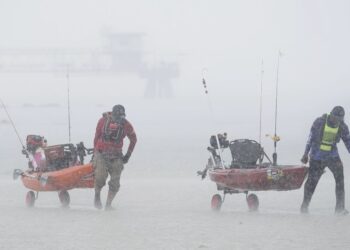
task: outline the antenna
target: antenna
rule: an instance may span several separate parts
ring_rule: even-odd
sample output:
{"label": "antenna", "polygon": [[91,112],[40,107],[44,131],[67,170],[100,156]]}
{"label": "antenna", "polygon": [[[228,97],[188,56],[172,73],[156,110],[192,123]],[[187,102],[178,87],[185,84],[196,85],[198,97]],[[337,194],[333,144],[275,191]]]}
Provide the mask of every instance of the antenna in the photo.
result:
{"label": "antenna", "polygon": [[263,86],[263,78],[264,72],[263,65],[264,67],[263,63],[263,59],[262,58],[261,65],[261,73],[260,90],[260,109],[259,126],[259,143],[261,146],[262,129],[262,102]]}
{"label": "antenna", "polygon": [[[205,77],[204,73],[208,70],[204,68],[202,71],[202,82],[205,92],[205,93],[207,97],[208,105],[211,112],[212,118],[213,116],[213,121],[215,121],[214,114],[215,114],[213,110],[212,104],[210,99],[209,92],[207,86],[206,79],[205,81]],[[220,149],[220,143],[218,138],[218,134],[216,132],[215,134],[216,142],[218,146],[218,150],[220,159],[221,167],[224,168],[223,160],[222,157]],[[214,162],[215,164],[215,161]]]}
{"label": "antenna", "polygon": [[69,144],[71,141],[71,126],[70,109],[70,78],[69,65],[67,65],[67,72],[66,76],[67,82],[67,94],[68,110],[68,126],[69,140]]}

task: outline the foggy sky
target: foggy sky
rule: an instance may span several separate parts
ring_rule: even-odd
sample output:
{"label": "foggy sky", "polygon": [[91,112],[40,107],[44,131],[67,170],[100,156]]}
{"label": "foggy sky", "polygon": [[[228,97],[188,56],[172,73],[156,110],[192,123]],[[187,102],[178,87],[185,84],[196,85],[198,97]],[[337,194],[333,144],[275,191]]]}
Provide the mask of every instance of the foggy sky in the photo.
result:
{"label": "foggy sky", "polygon": [[[333,101],[344,98],[343,93],[349,90],[348,85],[347,61],[350,54],[348,47],[349,41],[350,19],[349,15],[350,4],[346,1],[218,1],[111,1],[4,1],[0,2],[0,26],[1,34],[0,49],[19,48],[100,48],[106,46],[105,35],[109,32],[141,32],[146,34],[145,38],[146,50],[159,61],[171,58],[180,62],[182,78],[175,85],[176,96],[201,96],[197,83],[203,68],[207,68],[209,77],[218,96],[233,96],[228,90],[237,91],[238,85],[240,90],[246,90],[242,85],[254,87],[260,83],[260,60],[264,59],[265,74],[264,79],[266,93],[273,92],[275,79],[277,55],[279,48],[285,55],[281,62],[281,92],[306,99],[311,91],[332,88],[336,85],[339,91],[330,97],[327,91],[320,91],[321,99]],[[40,80],[35,78],[31,81],[26,75],[27,82],[14,83],[30,91],[33,89],[24,86],[34,83],[40,85]],[[13,90],[6,85],[3,89],[12,95]],[[88,94],[95,93],[91,89]]]}
{"label": "foggy sky", "polygon": [[[348,64],[350,53],[350,4],[347,0],[329,1],[321,0],[267,1],[190,1],[186,0],[174,1],[99,1],[43,1],[19,1],[1,0],[0,5],[0,49],[63,48],[103,48],[107,46],[106,35],[112,32],[137,32],[144,33],[145,50],[152,64],[159,64],[162,60],[179,62],[180,77],[173,82],[174,98],[170,100],[154,100],[146,105],[143,97],[145,81],[136,76],[72,74],[70,79],[73,108],[102,106],[92,119],[97,119],[102,111],[119,102],[127,105],[130,117],[138,117],[139,126],[144,126],[149,111],[152,115],[152,122],[166,118],[172,120],[175,116],[178,121],[197,124],[192,117],[207,117],[208,108],[201,82],[204,69],[214,113],[219,124],[207,126],[223,129],[228,127],[235,136],[251,134],[256,138],[258,117],[261,73],[261,61],[264,60],[263,91],[264,133],[272,133],[275,98],[276,66],[278,51],[282,51],[283,55],[280,59],[279,84],[279,127],[287,140],[297,140],[294,144],[289,141],[285,144],[300,146],[295,155],[300,154],[313,119],[322,114],[328,112],[336,105],[343,105],[346,110],[346,121],[350,121],[348,95],[350,90]],[[10,107],[20,107],[26,103],[37,105],[48,103],[57,103],[62,106],[66,105],[67,83],[64,75],[35,73],[31,74],[9,74],[0,72],[0,95]],[[5,114],[1,112],[0,119],[6,119]],[[85,113],[75,110],[81,115]]]}

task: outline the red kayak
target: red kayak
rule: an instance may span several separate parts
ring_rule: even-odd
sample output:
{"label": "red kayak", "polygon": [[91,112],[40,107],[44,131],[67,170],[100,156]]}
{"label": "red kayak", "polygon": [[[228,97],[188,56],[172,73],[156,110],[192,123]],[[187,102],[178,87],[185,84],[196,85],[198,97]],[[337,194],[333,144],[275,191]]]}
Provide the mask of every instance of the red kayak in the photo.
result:
{"label": "red kayak", "polygon": [[272,166],[263,168],[243,169],[209,169],[208,171],[210,179],[215,182],[222,188],[234,189],[240,191],[254,191],[273,190],[282,191],[298,189],[301,187],[308,171],[307,166],[297,166],[289,165],[287,166]]}
{"label": "red kayak", "polygon": [[[300,165],[277,165],[273,164],[259,143],[253,140],[245,139],[241,139],[232,141],[228,141],[225,136],[219,134],[217,138],[212,136],[210,140],[211,147],[208,147],[211,156],[206,167],[203,171],[198,171],[198,174],[204,179],[208,173],[211,180],[216,183],[218,190],[224,192],[224,199],[220,194],[216,194],[212,197],[211,206],[213,210],[220,210],[226,194],[241,193],[245,193],[246,195],[248,206],[251,211],[256,211],[259,206],[259,202],[258,197],[254,194],[248,194],[248,192],[255,191],[267,191],[269,190],[284,191],[299,189],[303,183],[308,172],[308,167]],[[230,164],[225,164],[222,159],[220,154],[226,148],[230,149],[232,160]],[[263,164],[264,156],[270,161]],[[217,146],[219,142],[220,147]]]}

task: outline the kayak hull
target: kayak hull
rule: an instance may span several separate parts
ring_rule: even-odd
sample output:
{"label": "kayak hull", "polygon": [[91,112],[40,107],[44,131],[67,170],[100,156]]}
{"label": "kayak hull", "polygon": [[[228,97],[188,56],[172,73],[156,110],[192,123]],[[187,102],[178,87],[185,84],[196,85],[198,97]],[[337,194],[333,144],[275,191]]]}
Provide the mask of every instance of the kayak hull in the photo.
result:
{"label": "kayak hull", "polygon": [[301,187],[308,172],[308,168],[306,166],[288,165],[283,166],[274,166],[262,168],[252,168],[240,169],[236,168],[228,169],[220,169],[222,168],[210,169],[208,171],[210,179],[216,183],[221,190],[225,189],[241,191],[264,191],[269,190],[284,191],[298,189]]}
{"label": "kayak hull", "polygon": [[52,191],[69,190],[75,188],[94,188],[94,171],[91,163],[87,164],[74,166],[56,171],[46,172],[31,172],[27,171],[23,173],[21,179],[25,187],[34,191]]}

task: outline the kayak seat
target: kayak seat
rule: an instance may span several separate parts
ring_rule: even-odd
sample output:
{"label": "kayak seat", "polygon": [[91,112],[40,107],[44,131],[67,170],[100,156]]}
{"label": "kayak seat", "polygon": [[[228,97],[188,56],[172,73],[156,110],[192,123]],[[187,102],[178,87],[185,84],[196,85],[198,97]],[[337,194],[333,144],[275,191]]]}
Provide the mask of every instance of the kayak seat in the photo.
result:
{"label": "kayak seat", "polygon": [[262,148],[260,144],[257,142],[253,140],[245,139],[239,139],[230,142],[229,147],[231,152],[232,158],[231,168],[241,168],[243,169],[256,168],[258,160],[262,160],[263,156],[264,158],[264,153]]}
{"label": "kayak seat", "polygon": [[60,145],[49,146],[45,148],[44,147],[45,157],[46,157],[47,169],[49,171],[53,171],[58,170],[72,166],[76,164],[77,160],[77,156],[73,144],[62,144]]}
{"label": "kayak seat", "polygon": [[47,162],[47,170],[49,171],[53,171],[61,169],[67,167],[67,162],[65,159],[64,149],[63,146],[59,145],[54,145],[56,146],[51,146],[47,147],[44,149]]}

